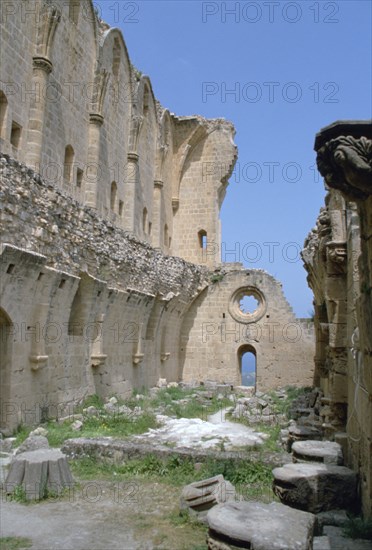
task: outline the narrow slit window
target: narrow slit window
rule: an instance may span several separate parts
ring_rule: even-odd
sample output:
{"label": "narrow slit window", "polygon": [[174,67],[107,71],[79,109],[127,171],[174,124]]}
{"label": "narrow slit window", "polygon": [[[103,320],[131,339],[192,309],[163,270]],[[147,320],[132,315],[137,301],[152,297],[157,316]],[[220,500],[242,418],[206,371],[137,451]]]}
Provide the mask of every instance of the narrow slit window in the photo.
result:
{"label": "narrow slit window", "polygon": [[21,130],[22,130],[21,126],[14,121],[12,123],[11,133],[11,137],[10,141],[14,148],[18,149],[20,144],[21,134]]}
{"label": "narrow slit window", "polygon": [[198,234],[200,248],[205,250],[207,247],[207,233],[205,230],[201,230]]}
{"label": "narrow slit window", "polygon": [[65,149],[64,167],[63,178],[65,182],[70,183],[72,182],[73,167],[74,159],[74,150],[71,145],[67,145]]}

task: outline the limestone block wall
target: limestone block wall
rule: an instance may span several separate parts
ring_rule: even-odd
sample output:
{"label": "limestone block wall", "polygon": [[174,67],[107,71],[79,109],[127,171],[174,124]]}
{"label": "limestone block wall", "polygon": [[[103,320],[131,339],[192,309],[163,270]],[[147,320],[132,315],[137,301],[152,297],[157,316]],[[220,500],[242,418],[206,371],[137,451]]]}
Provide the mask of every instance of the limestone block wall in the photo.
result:
{"label": "limestone block wall", "polygon": [[206,263],[201,246],[201,231],[207,232],[210,242],[219,242],[219,213],[228,179],[236,160],[236,148],[233,142],[234,130],[233,125],[221,119],[207,121],[201,117],[177,117],[164,109],[155,99],[150,79],[132,66],[122,33],[97,18],[92,0],[22,0],[4,8],[1,19],[0,116],[0,143],[2,151],[26,164],[52,185],[58,186],[81,203],[96,209],[97,213],[118,227],[128,231],[167,254],[177,255],[194,262],[214,266],[220,261],[216,254],[209,254]]}
{"label": "limestone block wall", "polygon": [[192,129],[193,133],[185,152],[176,196],[178,201],[174,227],[174,253],[190,261],[212,267],[219,263],[220,259],[221,242],[219,212],[226,192],[227,182],[236,161],[236,149],[232,140],[234,131],[230,123],[222,120],[203,128],[199,125]]}
{"label": "limestone block wall", "polygon": [[[181,352],[184,379],[203,381],[210,379],[237,385],[241,384],[241,357],[244,352],[249,351],[256,355],[256,389],[263,391],[286,385],[312,385],[314,370],[313,362],[314,346],[313,324],[297,320],[283,293],[280,283],[267,273],[261,270],[245,270],[239,265],[224,264],[221,270],[212,275],[212,282],[196,299],[190,307],[182,329],[181,344]],[[245,295],[256,298],[258,305],[257,310],[245,315],[238,305]]]}
{"label": "limestone block wall", "polygon": [[181,259],[164,255],[98,216],[94,210],[80,204],[58,188],[45,181],[27,167],[6,156],[1,156],[1,232],[2,236],[0,329],[4,352],[1,356],[1,426],[10,429],[22,422],[31,424],[39,420],[41,414],[61,415],[85,396],[94,393],[104,396],[115,394],[127,397],[132,389],[155,385],[160,376],[169,380],[181,380],[182,370],[178,351],[181,324],[188,306],[208,282],[206,270]]}
{"label": "limestone block wall", "polygon": [[314,290],[316,338],[316,376],[325,392],[324,406],[321,411],[327,436],[346,443],[345,455],[348,465],[359,473],[360,491],[362,499],[362,511],[366,517],[372,517],[372,306],[371,294],[372,284],[372,198],[372,133],[370,123],[361,121],[339,121],[325,128],[317,135],[315,143],[318,167],[329,190],[325,207],[318,218],[316,230],[311,233],[306,241],[303,257],[310,287]]}

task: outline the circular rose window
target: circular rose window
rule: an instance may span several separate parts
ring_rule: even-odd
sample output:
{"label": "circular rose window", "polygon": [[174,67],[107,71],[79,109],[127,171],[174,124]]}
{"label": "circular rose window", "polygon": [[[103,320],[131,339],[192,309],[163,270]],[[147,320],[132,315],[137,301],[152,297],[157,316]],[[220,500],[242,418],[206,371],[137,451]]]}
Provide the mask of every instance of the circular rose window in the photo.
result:
{"label": "circular rose window", "polygon": [[229,307],[229,311],[233,318],[239,322],[246,323],[256,322],[265,314],[266,308],[266,302],[264,296],[257,288],[251,287],[245,287],[237,290],[232,296]]}

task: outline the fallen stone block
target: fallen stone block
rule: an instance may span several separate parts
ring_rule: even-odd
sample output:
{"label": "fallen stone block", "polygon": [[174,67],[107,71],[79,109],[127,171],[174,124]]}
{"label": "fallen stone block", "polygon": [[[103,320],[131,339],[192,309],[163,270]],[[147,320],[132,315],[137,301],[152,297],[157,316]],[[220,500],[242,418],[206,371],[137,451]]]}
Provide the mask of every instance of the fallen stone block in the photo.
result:
{"label": "fallen stone block", "polygon": [[328,510],[330,511],[321,512],[316,515],[317,531],[318,533],[323,534],[323,526],[334,526],[341,527],[345,525],[349,522],[349,517],[345,510]]}
{"label": "fallen stone block", "polygon": [[314,440],[320,440],[322,436],[321,431],[317,428],[306,426],[299,426],[295,425],[289,427],[288,443],[288,447],[287,449],[290,453],[292,448],[293,443],[297,441]]}
{"label": "fallen stone block", "polygon": [[302,512],[275,502],[268,504],[257,502],[231,502],[213,507],[207,514],[207,521],[209,528],[207,541],[209,550],[232,550],[244,548],[255,550],[311,550],[315,520],[315,516],[307,512]]}
{"label": "fallen stone block", "polygon": [[25,452],[15,457],[11,463],[7,477],[4,483],[4,489],[7,494],[11,494],[15,491],[17,487],[23,487],[26,500],[39,500],[45,497],[49,493],[55,495],[59,495],[67,487],[72,487],[74,483],[66,457],[59,449],[40,449],[33,451]]}
{"label": "fallen stone block", "polygon": [[314,537],[313,542],[313,546],[312,550],[332,550],[328,536],[317,536],[319,537]]}
{"label": "fallen stone block", "polygon": [[31,431],[29,435],[32,436],[42,436],[46,437],[48,434],[48,430],[44,428],[41,426],[40,426],[35,429],[36,430]]}
{"label": "fallen stone block", "polygon": [[343,456],[341,447],[338,443],[327,441],[307,440],[309,441],[303,441],[293,442],[292,449],[293,462],[322,462],[326,464],[330,464],[343,465]]}
{"label": "fallen stone block", "polygon": [[182,491],[180,501],[180,506],[181,510],[189,509],[190,513],[198,517],[199,521],[206,522],[206,516],[208,511],[215,505],[235,500],[236,496],[236,492],[234,486],[228,481],[224,479],[223,475],[218,475],[211,478],[189,484]]}
{"label": "fallen stone block", "polygon": [[331,550],[371,550],[372,544],[370,540],[358,539],[352,539],[344,536],[342,527],[330,526],[324,526],[324,535],[329,539],[330,545]]}
{"label": "fallen stone block", "polygon": [[357,476],[353,471],[345,467],[331,464],[313,463],[291,463],[273,470],[274,479],[273,486],[274,493],[278,496],[282,503],[297,509],[311,512],[315,514],[323,511],[335,509],[354,509],[357,498]]}
{"label": "fallen stone block", "polygon": [[16,455],[26,452],[32,451],[40,449],[45,449],[49,448],[49,443],[46,437],[41,435],[29,435],[19,447],[16,451]]}

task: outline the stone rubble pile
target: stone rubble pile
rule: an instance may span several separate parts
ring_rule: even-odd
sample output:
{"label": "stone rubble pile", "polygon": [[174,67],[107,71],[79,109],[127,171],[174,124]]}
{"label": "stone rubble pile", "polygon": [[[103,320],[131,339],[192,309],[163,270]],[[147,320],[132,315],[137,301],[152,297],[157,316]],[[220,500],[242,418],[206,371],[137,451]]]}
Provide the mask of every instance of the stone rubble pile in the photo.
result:
{"label": "stone rubble pile", "polygon": [[284,389],[272,392],[272,395],[258,392],[252,397],[241,397],[237,399],[236,405],[232,413],[232,417],[236,419],[245,419],[250,425],[261,424],[273,424],[288,425],[288,420],[286,415],[278,409],[278,400],[284,400],[286,397],[286,393]]}

